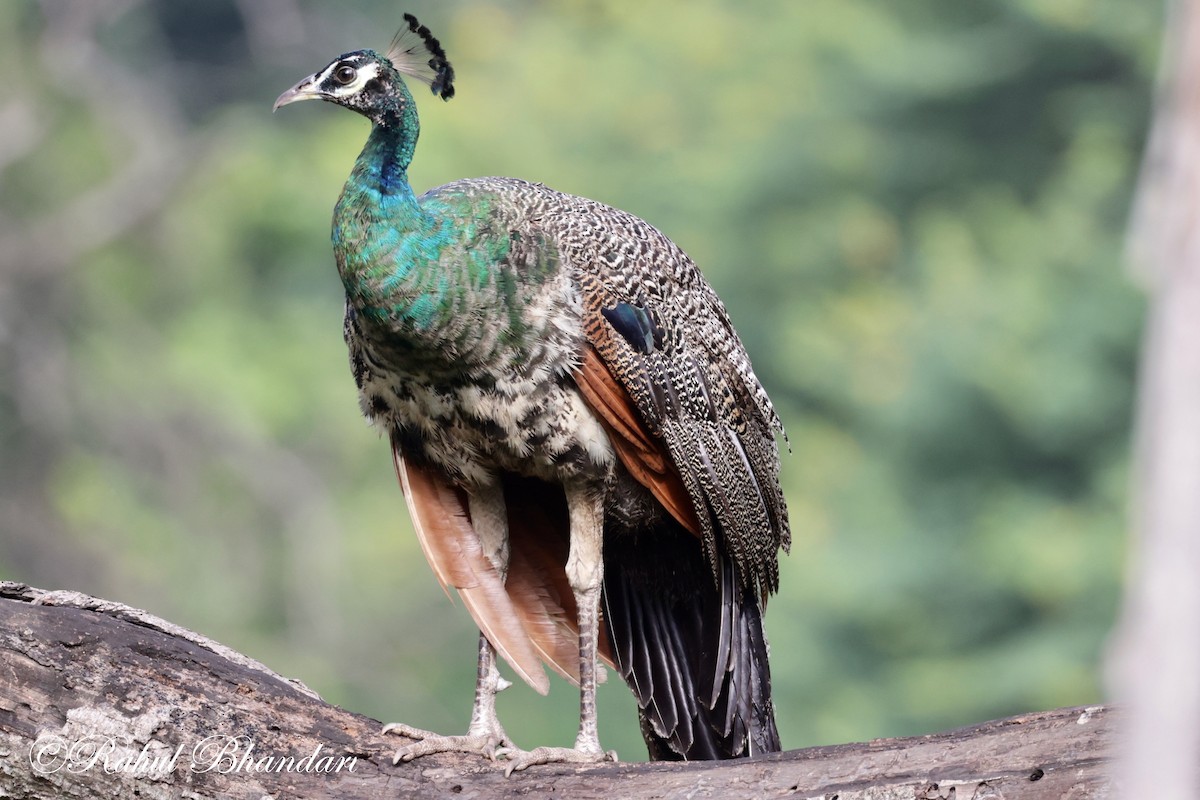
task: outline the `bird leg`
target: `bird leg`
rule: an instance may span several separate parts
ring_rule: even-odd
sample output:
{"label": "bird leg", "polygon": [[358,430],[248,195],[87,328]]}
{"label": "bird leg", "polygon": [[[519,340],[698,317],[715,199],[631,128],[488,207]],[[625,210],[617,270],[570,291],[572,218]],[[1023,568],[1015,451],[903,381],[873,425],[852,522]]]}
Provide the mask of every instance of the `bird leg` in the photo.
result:
{"label": "bird leg", "polygon": [[481,632],[479,639],[477,680],[471,722],[466,735],[442,735],[400,723],[389,723],[383,727],[383,734],[395,734],[418,740],[413,744],[398,748],[393,757],[393,763],[405,762],[426,755],[442,752],[463,752],[478,753],[490,759],[495,759],[498,748],[511,744],[498,719],[495,707],[495,694],[511,685],[497,670],[495,650]]}
{"label": "bird leg", "polygon": [[594,763],[617,760],[615,751],[603,751],[599,741],[596,715],[597,649],[599,630],[599,606],[603,574],[602,548],[604,507],[604,493],[589,485],[567,484],[566,494],[570,523],[570,552],[566,568],[566,574],[577,604],[579,628],[580,724],[574,748],[554,747],[540,747],[527,751],[509,747],[497,749],[496,755],[509,759],[506,774],[538,764],[555,763]]}
{"label": "bird leg", "polygon": [[[500,747],[511,747],[512,743],[501,726],[496,713],[495,695],[512,684],[499,674],[495,649],[481,631],[479,638],[476,687],[470,726],[466,735],[440,735],[400,723],[390,723],[384,727],[383,734],[394,733],[419,741],[397,749],[392,763],[398,763],[437,752],[465,752],[478,753],[494,760]],[[469,495],[469,510],[473,526],[479,536],[485,554],[504,580],[507,573],[509,553],[507,515],[501,483],[497,482],[482,487]]]}

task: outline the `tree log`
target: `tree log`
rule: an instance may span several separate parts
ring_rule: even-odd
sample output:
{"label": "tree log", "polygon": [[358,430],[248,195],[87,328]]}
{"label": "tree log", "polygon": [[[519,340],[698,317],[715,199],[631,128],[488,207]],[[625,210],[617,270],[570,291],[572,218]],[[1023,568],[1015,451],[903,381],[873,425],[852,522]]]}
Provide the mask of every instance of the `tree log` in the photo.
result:
{"label": "tree log", "polygon": [[826,800],[1064,798],[1115,796],[1105,770],[1113,749],[1113,712],[1103,707],[1062,709],[999,720],[936,735],[803,749],[743,761],[536,767],[506,778],[501,766],[479,757],[448,753],[393,766],[391,756],[400,740],[382,735],[380,722],[326,703],[310,690],[219,644],[139,610],[72,592],[49,592],[0,581],[0,797],[29,798],[343,798],[507,798],[557,796],[577,798],[794,797]]}

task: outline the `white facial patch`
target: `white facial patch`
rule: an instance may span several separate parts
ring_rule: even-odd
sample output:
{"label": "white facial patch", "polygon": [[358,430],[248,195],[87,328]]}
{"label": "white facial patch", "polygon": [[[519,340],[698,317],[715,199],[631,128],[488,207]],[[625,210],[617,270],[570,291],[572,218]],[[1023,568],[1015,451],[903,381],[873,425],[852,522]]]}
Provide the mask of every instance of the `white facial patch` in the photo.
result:
{"label": "white facial patch", "polygon": [[368,62],[355,67],[356,72],[354,80],[347,84],[342,84],[333,77],[333,73],[345,66],[346,62],[340,61],[332,64],[320,75],[316,85],[323,87],[330,87],[331,94],[338,96],[351,96],[361,91],[367,84],[378,76],[380,67],[378,63]]}

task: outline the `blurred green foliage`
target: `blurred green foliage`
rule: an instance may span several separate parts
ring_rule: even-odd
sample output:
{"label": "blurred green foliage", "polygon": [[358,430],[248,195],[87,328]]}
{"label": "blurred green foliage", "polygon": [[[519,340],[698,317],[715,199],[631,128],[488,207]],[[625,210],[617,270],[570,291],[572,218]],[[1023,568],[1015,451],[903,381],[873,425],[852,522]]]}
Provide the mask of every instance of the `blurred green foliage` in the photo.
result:
{"label": "blurred green foliage", "polygon": [[[468,175],[511,174],[605,201],[645,217],[690,251],[724,299],[790,432],[784,471],[796,540],[768,615],[780,727],[787,747],[926,732],[1016,712],[1099,700],[1098,661],[1119,594],[1134,371],[1142,303],[1122,272],[1122,233],[1149,113],[1161,9],[1139,0],[980,0],[970,3],[846,0],[666,3],[415,1],[408,5],[440,36],[459,72],[459,96],[447,105],[419,93],[424,130],[411,177],[418,190]],[[314,103],[269,114],[275,94],[345,50],[385,46],[400,14],[391,2],[20,2],[0,6],[0,257],[0,575],[51,588],[65,585],[145,608],[238,648],[356,711],[454,733],[465,727],[471,698],[474,636],[466,611],[442,597],[413,537],[385,447],[360,419],[340,333],[341,299],[327,235],[332,205],[368,130],[361,118]],[[575,692],[558,679],[548,700],[519,685],[500,698],[502,719],[519,744],[570,743],[578,717]],[[627,759],[645,758],[629,694],[616,678],[602,688],[601,739]]]}

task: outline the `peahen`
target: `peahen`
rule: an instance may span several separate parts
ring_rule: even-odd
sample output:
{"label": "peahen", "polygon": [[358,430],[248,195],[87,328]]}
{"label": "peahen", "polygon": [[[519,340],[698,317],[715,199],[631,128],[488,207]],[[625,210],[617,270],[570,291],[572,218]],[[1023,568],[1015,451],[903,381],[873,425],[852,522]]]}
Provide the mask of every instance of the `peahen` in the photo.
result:
{"label": "peahen", "polygon": [[[687,255],[658,230],[632,214],[518,179],[463,179],[416,196],[406,176],[418,137],[418,111],[401,74],[429,83],[435,96],[452,98],[454,73],[438,41],[409,14],[406,29],[385,56],[368,49],[346,53],[280,95],[274,108],[309,98],[329,101],[367,116],[373,127],[334,210],[332,244],[346,295],[344,335],[364,414],[389,437],[397,471],[422,548],[440,583],[457,588],[480,630],[476,698],[467,736],[441,736],[394,723],[385,729],[416,741],[398,750],[396,761],[451,749],[509,758],[509,771],[552,761],[589,762],[611,759],[597,739],[595,696],[599,658],[617,669],[636,695],[644,737],[652,759],[734,758],[779,750],[762,617],[767,596],[778,588],[778,553],[791,542],[775,438],[783,429],[720,300]],[[495,716],[495,694],[507,684],[497,670],[496,653],[539,693],[549,689],[542,661],[581,687],[580,726],[574,748],[516,749]]]}

